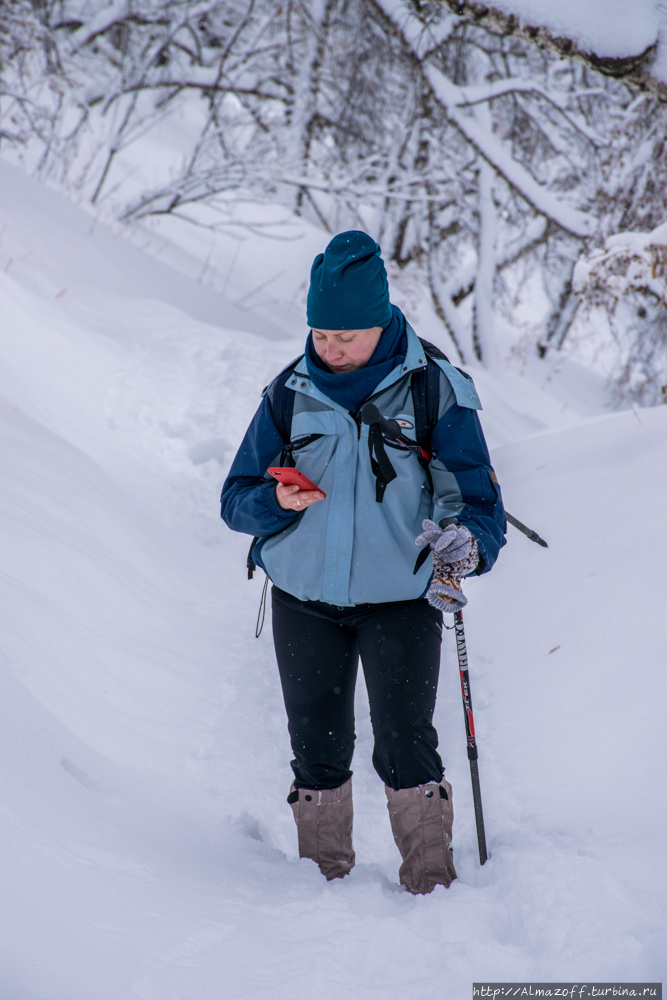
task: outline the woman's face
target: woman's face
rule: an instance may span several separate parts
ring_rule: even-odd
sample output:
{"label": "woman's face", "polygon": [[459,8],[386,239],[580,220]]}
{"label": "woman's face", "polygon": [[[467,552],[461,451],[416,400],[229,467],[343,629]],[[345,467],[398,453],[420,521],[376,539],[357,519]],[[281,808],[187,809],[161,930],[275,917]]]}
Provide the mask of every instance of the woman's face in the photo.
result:
{"label": "woman's face", "polygon": [[351,330],[328,330],[312,329],[315,351],[333,373],[348,373],[363,367],[367,364],[374,352],[382,333],[382,328],[378,326],[372,328]]}

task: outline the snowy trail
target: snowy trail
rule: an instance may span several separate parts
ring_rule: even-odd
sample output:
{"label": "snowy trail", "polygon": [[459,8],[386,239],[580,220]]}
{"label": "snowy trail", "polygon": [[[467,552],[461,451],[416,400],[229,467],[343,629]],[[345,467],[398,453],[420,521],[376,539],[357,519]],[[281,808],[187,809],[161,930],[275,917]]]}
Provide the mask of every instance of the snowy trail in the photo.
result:
{"label": "snowy trail", "polygon": [[[288,743],[268,624],[259,642],[252,637],[261,581],[245,581],[246,542],[217,523],[217,494],[227,465],[269,375],[299,351],[297,341],[215,328],[188,308],[199,290],[158,302],[169,271],[151,260],[150,294],[139,298],[137,286],[92,287],[90,277],[61,298],[37,254],[15,273],[0,273],[1,605],[4,611],[0,655],[0,874],[5,910],[0,946],[0,997],[14,1000],[191,1000],[361,997],[365,1000],[465,1000],[473,980],[660,980],[665,970],[664,747],[664,510],[667,409],[561,420],[561,403],[533,381],[482,376],[490,401],[485,420],[497,428],[495,461],[508,508],[548,538],[546,552],[513,532],[493,574],[469,583],[466,619],[490,860],[479,869],[452,636],[446,634],[437,720],[456,803],[455,846],[459,880],[449,889],[416,899],[401,891],[382,787],[370,766],[370,725],[360,684],[355,780],[357,869],[344,881],[327,885],[310,862],[297,860],[292,816],[284,801],[290,780]],[[89,234],[70,206],[44,191],[44,210],[20,239],[49,247],[66,238],[70,257],[57,266],[76,269],[90,237],[109,276],[121,273],[128,248],[119,240]],[[33,187],[13,175],[11,218],[31,204]],[[9,228],[2,248],[13,253]]]}

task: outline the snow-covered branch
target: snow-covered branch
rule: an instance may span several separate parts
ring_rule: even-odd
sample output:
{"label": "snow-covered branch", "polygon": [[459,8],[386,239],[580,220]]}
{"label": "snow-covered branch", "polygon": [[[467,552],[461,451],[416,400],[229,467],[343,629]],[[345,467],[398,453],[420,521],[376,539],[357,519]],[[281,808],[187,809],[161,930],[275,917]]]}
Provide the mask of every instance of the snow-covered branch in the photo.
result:
{"label": "snow-covered branch", "polygon": [[603,248],[597,249],[578,261],[574,270],[573,289],[575,293],[597,304],[608,304],[614,310],[619,302],[631,293],[650,294],[663,306],[667,303],[667,221],[649,233],[623,232],[608,237]]}
{"label": "snow-covered branch", "polygon": [[667,233],[667,221],[648,232],[629,231],[616,233],[605,240],[605,244],[578,261],[574,269],[573,286],[577,302],[606,316],[617,347],[617,360],[611,375],[611,384],[618,403],[638,403],[642,405],[655,405],[667,401]]}
{"label": "snow-covered branch", "polygon": [[[497,85],[464,88],[456,85],[429,58],[422,67],[424,76],[448,117],[472,146],[533,208],[573,235],[585,238],[594,230],[594,220],[582,212],[563,203],[535,179],[499,140],[492,130],[481,127],[478,119],[461,111],[466,105],[487,102],[504,93],[501,84],[510,86],[514,91],[536,89],[529,81],[522,88],[516,80],[502,81]],[[406,21],[403,9],[399,20],[394,25],[415,58],[419,59],[419,36],[414,31],[405,33]],[[388,17],[395,18],[399,9],[393,0],[376,0]],[[547,91],[540,88],[542,96],[547,96]],[[564,111],[559,102],[559,110]]]}
{"label": "snow-covered branch", "polygon": [[594,228],[594,219],[582,212],[563,203],[544,186],[539,184],[522,165],[513,158],[510,151],[501,144],[491,131],[480,126],[477,120],[461,112],[457,102],[459,91],[436,67],[428,65],[425,71],[434,91],[451,119],[465,137],[487,162],[537,211],[574,235],[584,238],[590,235]]}
{"label": "snow-covered branch", "polygon": [[593,51],[584,49],[571,38],[555,33],[547,26],[548,12],[534,24],[527,23],[526,18],[491,7],[473,0],[437,0],[460,19],[504,38],[512,37],[551,52],[562,58],[574,60],[587,66],[598,73],[624,82],[631,86],[648,92],[660,101],[667,101],[667,84],[651,74],[650,66],[656,54],[657,42],[652,42],[634,55],[622,57],[598,55]]}
{"label": "snow-covered branch", "polygon": [[578,116],[572,114],[567,106],[579,97],[579,93],[569,94],[564,99],[540,86],[532,80],[510,79],[500,80],[486,86],[472,87],[458,87],[460,97],[455,102],[457,107],[466,107],[486,102],[502,96],[519,93],[535,95],[542,98],[558,110],[569,124],[583,136],[595,145],[601,147],[607,145],[609,141],[592,129]]}

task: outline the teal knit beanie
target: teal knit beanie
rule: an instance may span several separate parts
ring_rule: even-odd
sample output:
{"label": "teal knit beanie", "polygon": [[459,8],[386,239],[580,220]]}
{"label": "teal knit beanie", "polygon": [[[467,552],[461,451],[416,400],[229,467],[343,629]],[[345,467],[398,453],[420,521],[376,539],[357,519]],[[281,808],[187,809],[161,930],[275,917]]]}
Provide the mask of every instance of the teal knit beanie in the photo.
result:
{"label": "teal knit beanie", "polygon": [[329,330],[364,329],[378,326],[383,329],[389,325],[392,317],[387,276],[379,245],[366,234],[359,231],[349,231],[334,236],[324,252],[316,257],[312,266],[310,285],[307,301],[307,321],[311,328]]}

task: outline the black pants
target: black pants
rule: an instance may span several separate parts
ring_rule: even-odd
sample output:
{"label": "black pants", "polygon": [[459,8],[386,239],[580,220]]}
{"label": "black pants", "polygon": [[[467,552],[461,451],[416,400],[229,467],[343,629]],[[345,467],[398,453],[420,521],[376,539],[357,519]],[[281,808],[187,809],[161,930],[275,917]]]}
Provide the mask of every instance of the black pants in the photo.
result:
{"label": "black pants", "polygon": [[396,790],[432,781],[440,781],[444,770],[437,750],[438,738],[432,723],[437,691],[441,642],[442,614],[424,599],[341,608],[318,601],[303,602],[274,586],[272,592],[274,642],[288,718],[288,727],[295,758],[292,762],[296,787],[326,789],[341,786],[351,775],[350,765],[354,750],[354,694],[359,656],[362,662],[369,698],[374,738],[373,766],[384,782]]}

